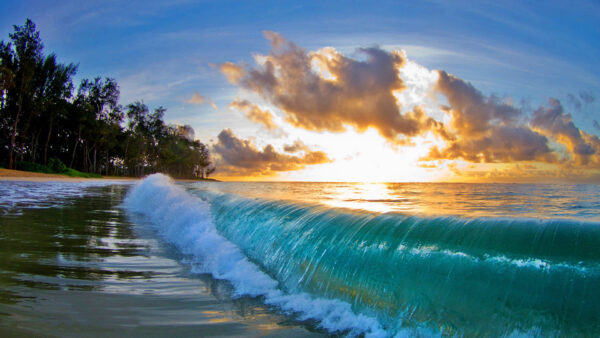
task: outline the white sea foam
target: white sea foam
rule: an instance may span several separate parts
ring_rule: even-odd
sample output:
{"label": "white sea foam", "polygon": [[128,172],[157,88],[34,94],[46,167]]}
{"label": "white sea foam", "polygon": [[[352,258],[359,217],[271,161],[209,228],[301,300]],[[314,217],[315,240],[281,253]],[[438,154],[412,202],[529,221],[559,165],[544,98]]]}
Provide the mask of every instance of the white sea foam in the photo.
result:
{"label": "white sea foam", "polygon": [[162,237],[167,241],[173,244],[183,253],[192,257],[190,263],[194,272],[212,274],[215,278],[229,280],[234,287],[235,296],[263,296],[265,303],[275,306],[287,312],[296,314],[300,320],[314,319],[319,321],[320,326],[332,332],[347,331],[352,335],[366,334],[366,336],[381,337],[390,335],[381,326],[375,318],[353,312],[349,303],[333,299],[316,298],[306,293],[287,294],[278,289],[278,282],[262,271],[246,257],[240,249],[220,234],[215,227],[208,203],[186,192],[165,175],[155,174],[138,183],[128,194],[123,205],[129,210],[145,215],[155,226]]}

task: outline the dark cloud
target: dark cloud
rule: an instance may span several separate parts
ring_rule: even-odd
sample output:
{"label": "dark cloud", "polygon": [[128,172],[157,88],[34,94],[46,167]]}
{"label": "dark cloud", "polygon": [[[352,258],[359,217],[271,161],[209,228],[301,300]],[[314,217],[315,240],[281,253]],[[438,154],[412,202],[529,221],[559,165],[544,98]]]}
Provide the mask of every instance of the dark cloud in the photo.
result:
{"label": "dark cloud", "polygon": [[572,94],[571,93],[567,94],[567,102],[573,106],[576,110],[580,111],[582,107],[582,102],[576,97]]}
{"label": "dark cloud", "polygon": [[450,117],[450,122],[444,127],[437,126],[434,130],[448,142],[445,148],[433,147],[428,155],[422,160],[461,159],[473,162],[488,162],[536,161],[555,162],[556,158],[549,147],[547,138],[526,126],[520,125],[521,111],[510,105],[501,102],[495,97],[486,97],[469,83],[443,71],[439,71],[439,78],[435,89],[446,96],[450,106],[443,108]]}
{"label": "dark cloud", "polygon": [[230,63],[223,64],[220,68],[230,81],[258,94],[285,112],[286,121],[296,126],[307,130],[340,132],[345,131],[347,125],[355,127],[358,131],[363,131],[371,127],[376,128],[382,136],[393,142],[399,141],[398,136],[408,137],[420,134],[422,126],[430,125],[410,114],[402,115],[394,93],[403,90],[405,86],[399,75],[398,69],[404,65],[404,55],[396,51],[388,52],[376,47],[359,49],[357,52],[363,56],[360,60],[348,58],[331,48],[309,53],[274,32],[265,32],[265,36],[270,40],[272,48],[270,54],[264,57],[264,63],[255,67],[246,68]]}
{"label": "dark cloud", "polygon": [[330,162],[331,161],[325,153],[321,151],[305,151],[304,155],[300,156],[293,156],[280,153],[276,151],[272,145],[265,146],[262,150],[257,148],[251,141],[238,138],[230,129],[224,129],[218,136],[218,142],[212,146],[212,151],[216,158],[216,165],[220,174],[235,176],[269,176],[273,175],[277,172],[290,171],[303,169],[308,165],[312,165]]}
{"label": "dark cloud", "polygon": [[290,145],[284,145],[284,151],[291,153],[293,153],[301,151],[310,151],[310,149],[305,143],[300,140],[296,140]]}
{"label": "dark cloud", "polygon": [[596,99],[596,97],[593,92],[589,91],[583,91],[579,93],[579,97],[587,104],[593,103]]}
{"label": "dark cloud", "polygon": [[569,93],[566,98],[567,98],[567,103],[571,105],[578,111],[580,111],[584,105],[588,105],[596,101],[596,97],[593,92],[589,91],[582,91],[576,95]]}
{"label": "dark cloud", "polygon": [[593,122],[593,126],[598,130],[600,131],[600,125],[597,120],[594,120]]}
{"label": "dark cloud", "polygon": [[268,131],[273,132],[279,128],[273,119],[273,115],[268,111],[262,109],[256,105],[246,100],[236,100],[230,103],[230,107],[243,111],[245,115],[250,121],[258,123],[263,125]]}

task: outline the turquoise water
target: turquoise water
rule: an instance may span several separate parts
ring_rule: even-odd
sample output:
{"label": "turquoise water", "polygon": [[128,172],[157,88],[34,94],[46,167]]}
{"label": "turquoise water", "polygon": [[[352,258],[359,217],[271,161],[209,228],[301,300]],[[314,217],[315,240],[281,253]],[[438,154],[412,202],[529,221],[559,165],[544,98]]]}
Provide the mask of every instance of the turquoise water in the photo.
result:
{"label": "turquoise water", "polygon": [[599,187],[595,185],[393,184],[291,183],[197,183],[178,186],[164,177],[153,175],[132,191],[125,204],[128,210],[143,214],[154,224],[159,236],[188,256],[192,271],[208,273],[231,282],[237,294],[262,297],[264,303],[280,309],[301,320],[314,320],[330,332],[376,336],[411,335],[468,335],[508,336],[599,335],[600,331],[600,248]]}
{"label": "turquoise water", "polygon": [[329,334],[353,336],[600,336],[600,187],[596,185],[424,184],[174,182],[164,176],[154,175],[132,185],[115,182],[62,183],[0,182],[0,331],[3,335],[118,336],[130,335],[223,336],[303,336]]}

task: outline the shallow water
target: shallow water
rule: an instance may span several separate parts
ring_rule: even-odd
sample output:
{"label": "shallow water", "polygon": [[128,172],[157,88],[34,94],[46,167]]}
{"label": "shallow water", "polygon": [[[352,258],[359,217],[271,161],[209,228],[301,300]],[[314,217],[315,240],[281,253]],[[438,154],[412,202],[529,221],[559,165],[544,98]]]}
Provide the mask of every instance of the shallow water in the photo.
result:
{"label": "shallow water", "polygon": [[187,266],[179,263],[184,258],[181,253],[157,238],[155,233],[145,220],[127,213],[119,206],[129,186],[123,185],[93,186],[63,183],[0,182],[0,191],[13,191],[9,198],[0,199],[0,207],[3,211],[0,221],[0,336],[106,336],[167,336],[219,336],[300,336],[323,335],[313,327],[302,325],[266,306],[257,299],[246,297],[232,298],[232,287],[227,281],[216,280],[205,274],[192,274]]}

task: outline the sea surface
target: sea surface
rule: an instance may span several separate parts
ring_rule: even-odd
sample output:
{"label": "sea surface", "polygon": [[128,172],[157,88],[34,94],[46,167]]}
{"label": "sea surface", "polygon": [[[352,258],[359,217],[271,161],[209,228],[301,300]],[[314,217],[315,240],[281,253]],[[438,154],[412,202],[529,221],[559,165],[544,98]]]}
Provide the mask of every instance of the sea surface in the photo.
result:
{"label": "sea surface", "polygon": [[325,183],[253,183],[211,182],[177,183],[162,175],[153,175],[137,183],[110,182],[68,183],[0,182],[0,333],[20,335],[98,336],[102,335],[249,336],[475,336],[600,336],[600,186],[555,184]]}

